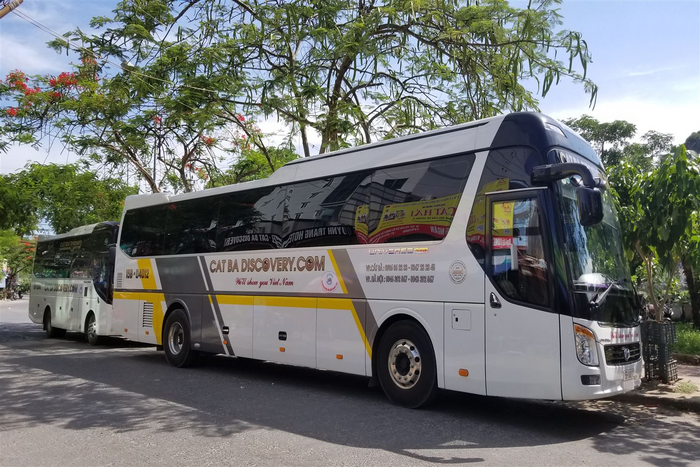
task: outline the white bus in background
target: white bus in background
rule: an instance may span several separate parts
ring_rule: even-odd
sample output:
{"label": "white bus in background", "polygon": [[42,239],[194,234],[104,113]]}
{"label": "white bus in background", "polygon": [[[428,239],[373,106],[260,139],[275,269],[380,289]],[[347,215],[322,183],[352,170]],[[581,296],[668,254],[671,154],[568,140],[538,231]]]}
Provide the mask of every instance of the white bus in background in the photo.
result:
{"label": "white bus in background", "polygon": [[555,120],[536,113],[517,113],[289,162],[267,179],[182,195],[157,194],[127,197],[117,246],[114,312],[115,329],[130,339],[162,346],[168,363],[182,368],[195,362],[199,354],[223,354],[369,376],[377,380],[393,403],[414,408],[429,402],[439,388],[484,395],[555,400],[593,399],[623,393],[639,386],[642,370],[638,310],[623,252],[619,226],[599,157],[583,139]]}
{"label": "white bus in background", "polygon": [[31,284],[31,291],[29,305],[29,317],[34,323],[42,324],[49,337],[61,337],[68,331],[84,332],[90,345],[97,345],[100,336],[114,334],[112,318],[112,306],[114,258],[114,246],[117,239],[118,227],[117,222],[105,222],[75,228],[67,233],[50,237],[39,237],[37,244]]}

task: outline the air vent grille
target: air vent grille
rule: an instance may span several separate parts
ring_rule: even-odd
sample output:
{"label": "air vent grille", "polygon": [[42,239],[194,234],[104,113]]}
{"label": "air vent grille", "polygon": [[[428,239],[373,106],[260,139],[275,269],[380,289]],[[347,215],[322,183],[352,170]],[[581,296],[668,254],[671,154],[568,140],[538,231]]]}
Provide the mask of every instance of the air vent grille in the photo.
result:
{"label": "air vent grille", "polygon": [[147,328],[152,328],[153,324],[153,303],[148,302],[144,302],[143,306],[142,321],[142,327]]}
{"label": "air vent grille", "polygon": [[116,287],[118,289],[122,288],[123,282],[123,273],[120,272],[117,274]]}

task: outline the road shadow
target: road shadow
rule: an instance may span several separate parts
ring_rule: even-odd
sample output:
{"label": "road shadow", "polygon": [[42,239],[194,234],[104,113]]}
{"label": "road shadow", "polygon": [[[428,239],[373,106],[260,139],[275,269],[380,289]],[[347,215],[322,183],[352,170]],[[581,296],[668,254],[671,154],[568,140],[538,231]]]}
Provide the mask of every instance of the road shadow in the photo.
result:
{"label": "road shadow", "polygon": [[[200,436],[224,438],[248,430],[275,429],[339,445],[384,450],[435,463],[479,463],[483,458],[469,455],[471,449],[543,446],[592,438],[596,451],[613,454],[638,453],[652,465],[686,465],[700,457],[700,436],[695,426],[669,419],[650,419],[643,410],[615,403],[583,404],[537,402],[482,397],[441,391],[435,403],[425,410],[407,410],[391,405],[379,389],[367,389],[367,378],[243,359],[211,357],[201,366],[191,369],[175,369],[165,363],[162,353],[146,347],[121,347],[92,351],[35,355],[30,352],[0,361],[0,432],[46,424],[77,430],[99,427],[119,432],[156,429],[167,432],[187,430]],[[674,438],[662,439],[654,433],[674,434]],[[77,343],[68,340],[63,345],[72,349]],[[34,342],[39,348],[49,341]]]}
{"label": "road shadow", "polygon": [[[49,339],[41,324],[29,323],[0,323],[0,346],[10,346],[14,348],[22,348],[26,350],[42,352],[53,349],[66,349],[73,344],[75,349],[89,350],[84,333],[74,332],[67,332],[62,338]],[[154,345],[130,341],[117,336],[102,336],[96,349],[141,348],[155,348]]]}
{"label": "road shadow", "polygon": [[[671,416],[678,413],[670,409],[666,410],[652,405],[647,406],[643,405],[621,404],[611,406],[607,411],[623,415],[626,420],[625,425],[616,430],[603,433],[593,439],[593,447],[603,453],[615,455],[637,455],[641,461],[655,466],[674,467],[697,465],[700,458],[700,429],[697,424],[700,420],[700,416],[696,413],[691,412],[686,414],[685,420],[681,418]],[[694,423],[686,421],[689,417]]]}

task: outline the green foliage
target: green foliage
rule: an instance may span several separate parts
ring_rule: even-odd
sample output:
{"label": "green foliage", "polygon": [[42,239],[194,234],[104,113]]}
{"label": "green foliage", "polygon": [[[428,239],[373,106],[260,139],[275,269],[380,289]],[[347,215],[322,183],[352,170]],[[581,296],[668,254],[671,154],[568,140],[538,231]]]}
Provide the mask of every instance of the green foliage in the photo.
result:
{"label": "green foliage", "polygon": [[241,151],[241,155],[237,158],[236,163],[227,170],[212,177],[210,181],[207,185],[207,188],[222,186],[240,183],[268,177],[278,168],[290,161],[298,158],[298,155],[290,149],[269,148],[269,155],[272,161],[272,166],[271,168],[266,157],[258,151],[251,149],[245,149]]}
{"label": "green foliage", "polygon": [[636,126],[628,122],[621,120],[617,120],[610,122],[601,123],[596,119],[587,115],[580,116],[582,117],[564,120],[564,123],[574,129],[585,139],[591,143],[598,152],[602,162],[607,167],[619,164],[623,157],[623,149],[627,143],[636,134]]}
{"label": "green foliage", "polygon": [[[34,239],[25,238],[17,235],[12,230],[0,230],[0,264],[6,263],[10,271],[10,275],[13,277],[31,268],[36,247],[36,243]],[[4,279],[0,274],[0,280]]]}
{"label": "green foliage", "polygon": [[51,165],[31,164],[19,173],[0,176],[0,186],[10,185],[13,198],[18,204],[14,207],[9,203],[13,213],[1,219],[0,228],[11,229],[21,234],[26,234],[34,230],[42,219],[46,220],[57,234],[78,226],[108,220],[118,220],[121,216],[123,202],[126,196],[137,193],[137,189],[126,185],[123,181],[114,178],[100,179],[91,171],[82,169],[75,165]]}
{"label": "green foliage", "polygon": [[693,213],[700,208],[700,169],[697,164],[688,159],[685,147],[681,145],[659,165],[652,175],[643,177],[640,189],[640,205],[642,209],[642,226],[637,231],[639,240],[656,248],[659,256],[666,257],[671,254],[676,244],[686,235],[691,233]]}
{"label": "green foliage", "polygon": [[644,274],[650,299],[660,313],[654,279],[657,265],[661,267],[661,272],[667,275],[665,282],[665,299],[670,295],[680,262],[696,254],[691,252],[697,249],[697,218],[700,207],[700,167],[697,162],[688,158],[685,146],[680,146],[671,154],[661,159],[657,168],[649,172],[640,172],[628,162],[623,163],[611,170],[611,185],[617,199],[628,259],[633,258],[632,252],[637,253],[644,265]]}
{"label": "green foliage", "polygon": [[[304,156],[311,154],[310,132],[320,136],[320,152],[494,115],[504,111],[537,109],[537,97],[522,85],[529,79],[537,80],[542,97],[563,78],[580,83],[594,102],[597,88],[585,75],[591,58],[585,41],[579,33],[563,29],[557,7],[561,0],[534,0],[524,8],[515,8],[503,0],[459,1],[426,0],[421,2],[348,0],[277,2],[268,0],[245,2],[143,0],[119,2],[111,17],[94,18],[91,24],[99,33],[92,35],[76,30],[66,35],[75,44],[80,44],[81,65],[57,77],[9,76],[0,87],[0,97],[11,102],[0,114],[0,150],[12,143],[38,144],[46,133],[57,134],[68,149],[122,173],[127,166],[155,192],[167,187],[177,192],[198,189],[217,178],[247,179],[274,170],[279,153],[292,150],[291,140],[299,135]],[[255,129],[254,120],[275,118],[287,127],[285,145],[272,149]],[[244,134],[257,155],[244,154],[235,133]],[[69,43],[59,39],[49,45],[64,52]],[[220,167],[241,163],[232,173],[222,176]],[[258,164],[261,155],[268,167]]]}
{"label": "green foliage", "polygon": [[677,323],[676,326],[678,342],[674,346],[674,351],[685,354],[696,355],[700,355],[700,330],[693,328],[692,324],[681,323]]}
{"label": "green foliage", "polygon": [[688,150],[696,151],[695,152],[700,154],[700,131],[697,131],[688,136],[684,144]]}

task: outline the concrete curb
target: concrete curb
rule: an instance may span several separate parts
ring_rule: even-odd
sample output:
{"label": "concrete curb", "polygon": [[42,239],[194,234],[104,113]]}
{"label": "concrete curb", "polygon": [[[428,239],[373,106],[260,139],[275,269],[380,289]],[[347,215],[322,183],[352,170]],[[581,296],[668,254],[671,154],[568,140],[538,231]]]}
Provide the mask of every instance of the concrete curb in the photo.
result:
{"label": "concrete curb", "polygon": [[637,404],[648,405],[656,405],[664,407],[671,407],[679,410],[690,411],[700,413],[700,396],[696,396],[689,398],[680,396],[678,397],[663,397],[633,392],[614,397],[613,400]]}

